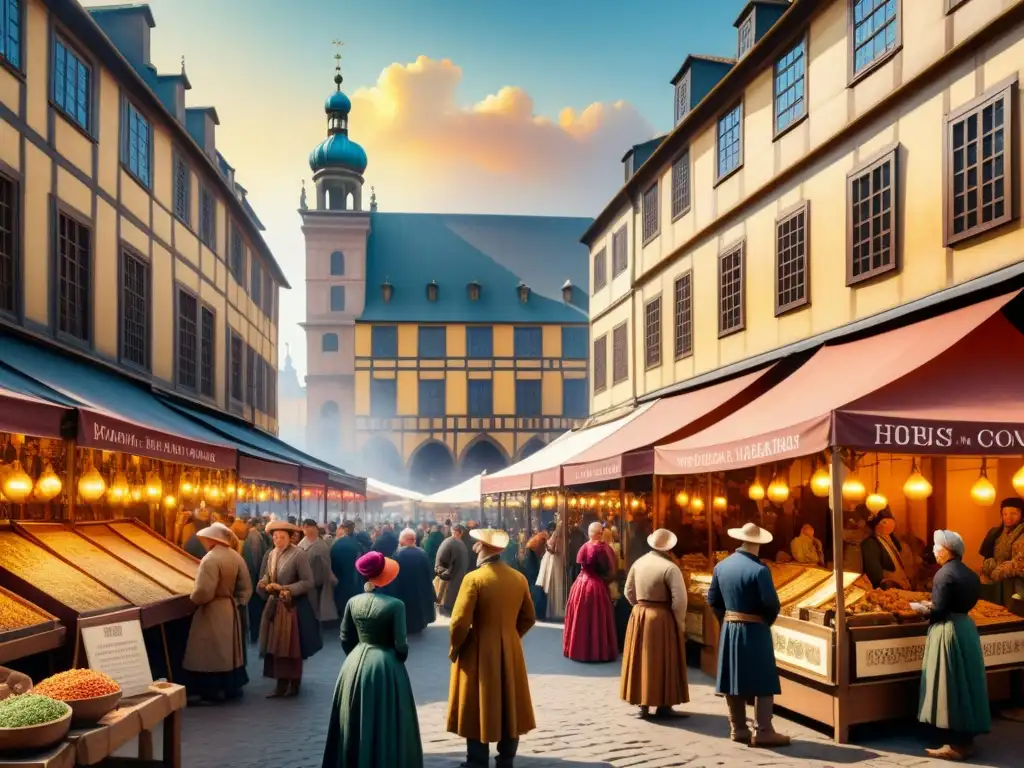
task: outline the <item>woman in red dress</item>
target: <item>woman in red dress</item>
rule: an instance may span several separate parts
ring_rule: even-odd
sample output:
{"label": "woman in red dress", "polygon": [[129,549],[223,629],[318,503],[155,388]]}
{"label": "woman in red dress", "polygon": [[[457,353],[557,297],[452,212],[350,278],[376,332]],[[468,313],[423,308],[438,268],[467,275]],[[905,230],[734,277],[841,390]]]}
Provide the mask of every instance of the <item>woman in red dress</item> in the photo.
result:
{"label": "woman in red dress", "polygon": [[603,527],[600,522],[594,522],[588,528],[589,542],[579,549],[577,564],[581,566],[581,573],[572,586],[566,608],[563,642],[563,654],[572,660],[586,662],[614,662],[618,656],[618,648],[613,608],[607,583],[615,576],[617,565],[615,553],[610,546],[602,541]]}

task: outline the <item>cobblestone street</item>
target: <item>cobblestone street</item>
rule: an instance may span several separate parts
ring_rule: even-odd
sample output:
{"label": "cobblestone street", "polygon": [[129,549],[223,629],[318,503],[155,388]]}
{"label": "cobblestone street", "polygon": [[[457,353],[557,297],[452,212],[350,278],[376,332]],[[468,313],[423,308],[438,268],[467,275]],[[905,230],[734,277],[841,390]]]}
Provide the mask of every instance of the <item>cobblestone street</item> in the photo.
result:
{"label": "cobblestone street", "polygon": [[[583,665],[567,661],[561,654],[561,626],[540,624],[527,635],[525,646],[539,728],[523,739],[517,764],[527,768],[568,768],[572,766],[647,768],[734,766],[864,766],[868,768],[941,765],[922,756],[921,745],[913,728],[893,729],[893,733],[865,742],[872,734],[859,733],[857,746],[835,746],[821,732],[778,718],[778,728],[794,736],[796,743],[785,751],[754,750],[729,741],[723,701],[714,696],[712,681],[690,668],[691,717],[668,726],[637,720],[631,708],[617,699],[618,665]],[[271,684],[260,677],[260,663],[254,659],[249,666],[252,680],[242,701],[213,707],[197,706],[185,710],[183,731],[184,765],[188,768],[258,768],[319,766],[334,685],[343,657],[338,641],[328,641],[326,648],[307,663],[302,695],[294,700],[265,700]],[[463,743],[444,731],[449,665],[446,659],[447,626],[435,625],[412,640],[408,665],[419,708],[419,719],[428,768],[455,768],[463,759]],[[1019,748],[1022,725],[996,720],[994,733],[980,741],[979,765],[1019,767],[1019,755],[1012,759],[1014,733]]]}

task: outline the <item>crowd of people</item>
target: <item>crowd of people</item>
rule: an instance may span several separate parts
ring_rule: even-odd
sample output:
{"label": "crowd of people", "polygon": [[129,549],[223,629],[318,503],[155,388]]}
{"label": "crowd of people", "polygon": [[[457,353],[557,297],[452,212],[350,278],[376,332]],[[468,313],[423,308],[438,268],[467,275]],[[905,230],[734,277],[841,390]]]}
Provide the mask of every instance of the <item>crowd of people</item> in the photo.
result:
{"label": "crowd of people", "polygon": [[[368,530],[358,520],[322,527],[315,521],[217,518],[198,529],[180,531],[185,547],[202,555],[192,599],[197,605],[184,658],[185,680],[190,696],[209,702],[237,698],[247,683],[247,643],[257,645],[265,676],[276,681],[270,698],[299,696],[304,662],[323,647],[325,628],[340,624],[340,641],[346,657],[338,678],[323,761],[325,768],[423,765],[416,703],[404,664],[409,652],[408,636],[423,631],[441,613],[449,616],[451,674],[447,729],[467,740],[466,767],[487,766],[491,744],[497,747],[496,765],[511,766],[521,736],[536,727],[521,637],[536,623],[539,606],[549,618],[565,618],[563,653],[575,661],[601,663],[621,660],[620,696],[648,720],[688,716],[675,708],[689,701],[686,661],[687,587],[675,556],[677,536],[666,528],[652,531],[626,574],[622,598],[630,608],[626,631],[618,636],[614,607],[622,557],[601,521],[590,522],[572,568],[566,566],[566,539],[557,525],[529,539],[470,524],[424,524],[396,532],[391,524]],[[738,547],[715,568],[707,600],[722,626],[715,691],[725,697],[732,740],[755,747],[785,747],[791,739],[773,729],[773,700],[781,691],[770,629],[781,607],[770,573],[758,554],[774,537],[753,522],[727,531]],[[973,738],[990,727],[984,662],[978,632],[968,613],[979,600],[980,578],[962,563],[964,541],[952,531],[936,531],[932,551],[937,567],[931,601],[917,607],[930,615],[918,718],[944,732],[946,745],[928,751],[931,756],[960,761],[973,753]],[[990,534],[992,559],[1018,544],[1020,515],[1006,514],[1003,528]],[[821,546],[806,527],[793,547],[795,559],[821,559]],[[889,541],[884,539],[882,569],[885,579],[898,577]],[[886,537],[883,518],[874,525]]]}

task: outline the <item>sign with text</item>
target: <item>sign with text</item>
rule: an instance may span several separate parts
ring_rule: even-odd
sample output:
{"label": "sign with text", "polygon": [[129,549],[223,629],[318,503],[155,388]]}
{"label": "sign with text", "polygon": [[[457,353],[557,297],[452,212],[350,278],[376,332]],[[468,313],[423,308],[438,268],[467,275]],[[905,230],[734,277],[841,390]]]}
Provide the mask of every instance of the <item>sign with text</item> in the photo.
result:
{"label": "sign with text", "polygon": [[[913,637],[856,642],[856,675],[857,679],[922,672],[926,637]],[[1024,664],[1024,631],[981,635],[982,648],[986,667],[993,667]]]}
{"label": "sign with text", "polygon": [[188,465],[219,469],[234,469],[236,461],[235,451],[222,445],[202,443],[175,435],[156,431],[134,423],[104,416],[81,408],[79,415],[78,444],[83,447],[112,451],[125,452]]}
{"label": "sign with text", "polygon": [[830,643],[828,639],[796,631],[787,627],[772,625],[771,630],[776,660],[790,666],[810,672],[823,678],[830,679],[831,675],[830,664]]}
{"label": "sign with text", "polygon": [[132,620],[81,628],[82,639],[90,668],[107,675],[120,684],[124,698],[145,693],[154,682],[139,620]]}
{"label": "sign with text", "polygon": [[1008,423],[985,423],[905,419],[854,412],[836,412],[834,444],[852,448],[898,453],[957,455],[1000,454],[1018,455],[1024,452],[1024,424]]}

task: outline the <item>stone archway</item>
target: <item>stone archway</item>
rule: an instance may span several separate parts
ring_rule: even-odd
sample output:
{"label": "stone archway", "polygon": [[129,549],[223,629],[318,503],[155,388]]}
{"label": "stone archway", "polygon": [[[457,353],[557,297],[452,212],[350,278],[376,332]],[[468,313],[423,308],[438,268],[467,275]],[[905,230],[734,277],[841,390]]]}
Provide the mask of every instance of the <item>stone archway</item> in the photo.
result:
{"label": "stone archway", "polygon": [[369,476],[379,480],[401,486],[405,482],[402,459],[399,451],[393,442],[383,437],[373,437],[360,451],[363,471]]}
{"label": "stone archway", "polygon": [[409,482],[413,489],[423,493],[432,493],[449,487],[455,483],[455,463],[451,452],[445,444],[432,440],[424,443],[414,452],[409,462]]}
{"label": "stone archway", "polygon": [[534,436],[521,447],[517,456],[516,461],[520,461],[536,453],[547,445],[548,443],[538,436]]}
{"label": "stone archway", "polygon": [[472,477],[485,471],[490,475],[507,467],[509,463],[508,457],[504,450],[492,439],[485,435],[478,435],[467,447],[463,452],[460,463],[460,473],[465,478]]}

